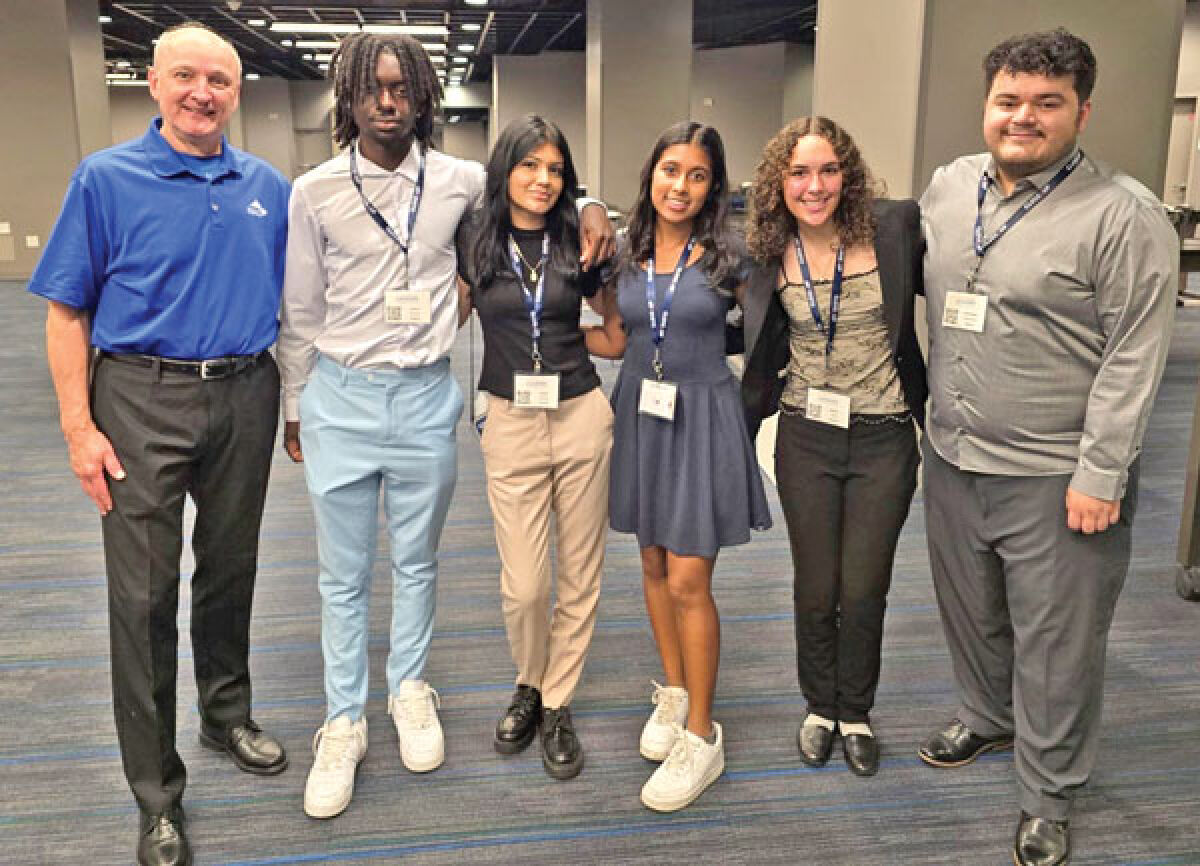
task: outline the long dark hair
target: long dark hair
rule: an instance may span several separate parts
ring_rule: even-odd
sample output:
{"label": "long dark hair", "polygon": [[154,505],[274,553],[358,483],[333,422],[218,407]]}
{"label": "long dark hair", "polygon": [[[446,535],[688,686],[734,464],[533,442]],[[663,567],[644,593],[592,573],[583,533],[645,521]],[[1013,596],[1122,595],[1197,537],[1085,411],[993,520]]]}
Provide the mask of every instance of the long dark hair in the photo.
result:
{"label": "long dark hair", "polygon": [[558,149],[563,158],[562,191],[545,218],[550,242],[550,267],[571,284],[579,279],[580,240],[576,201],[577,175],[566,138],[556,124],[537,115],[530,114],[509,123],[497,138],[487,163],[486,205],[475,218],[475,242],[471,252],[472,280],[480,288],[486,288],[498,274],[512,270],[508,249],[508,237],[512,228],[508,189],[510,173],[527,155],[542,144],[550,144]]}
{"label": "long dark hair", "polygon": [[656,214],[651,197],[652,180],[656,166],[667,148],[677,144],[694,144],[707,152],[711,165],[711,183],[706,199],[693,224],[696,241],[706,249],[701,265],[712,284],[722,291],[732,289],[731,280],[736,278],[741,260],[741,248],[728,226],[729,186],[723,143],[715,128],[693,121],[683,121],[670,127],[662,133],[641,171],[638,194],[628,220],[627,241],[620,263],[622,267],[636,266],[648,259],[653,253]]}
{"label": "long dark hair", "polygon": [[374,86],[379,55],[386,50],[395,56],[404,74],[407,93],[414,115],[414,136],[426,149],[431,145],[435,116],[440,107],[441,87],[428,54],[418,41],[407,35],[380,35],[359,32],[344,37],[332,56],[329,74],[334,83],[335,103],[335,139],[340,147],[346,147],[358,136],[359,131],[353,115],[354,107]]}

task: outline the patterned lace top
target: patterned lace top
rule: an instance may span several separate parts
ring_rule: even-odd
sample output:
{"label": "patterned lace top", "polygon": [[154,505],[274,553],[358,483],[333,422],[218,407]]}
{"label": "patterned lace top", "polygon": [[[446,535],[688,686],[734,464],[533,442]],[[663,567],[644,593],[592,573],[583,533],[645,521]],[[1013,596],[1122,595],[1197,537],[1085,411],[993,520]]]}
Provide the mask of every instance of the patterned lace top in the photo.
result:
{"label": "patterned lace top", "polygon": [[[841,303],[834,344],[827,363],[825,357],[826,337],[816,328],[803,284],[788,282],[778,290],[789,321],[790,360],[785,372],[786,380],[780,408],[786,413],[804,414],[809,386],[850,396],[850,413],[861,415],[904,413],[907,408],[896,368],[889,348],[888,334],[883,317],[882,294],[877,268],[864,273],[848,275],[843,279]],[[814,286],[822,321],[827,327],[831,292],[831,280],[816,280]]]}

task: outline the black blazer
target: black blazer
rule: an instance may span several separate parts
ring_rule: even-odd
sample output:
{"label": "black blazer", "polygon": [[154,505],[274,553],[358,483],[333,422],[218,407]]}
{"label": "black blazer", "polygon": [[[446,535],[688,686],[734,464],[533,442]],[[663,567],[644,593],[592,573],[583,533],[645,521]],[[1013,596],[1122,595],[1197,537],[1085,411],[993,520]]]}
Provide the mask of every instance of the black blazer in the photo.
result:
{"label": "black blazer", "polygon": [[[915,419],[923,427],[925,402],[928,393],[924,362],[914,329],[913,309],[915,293],[923,293],[923,248],[920,232],[920,212],[915,200],[880,200],[873,203],[877,225],[874,243],[883,297],[883,312],[893,358],[897,368],[904,397]],[[763,419],[776,412],[785,381],[782,375],[790,359],[787,316],[777,290],[780,265],[777,260],[754,268],[746,285],[743,303],[746,360],[741,389],[747,424],[753,439]]]}

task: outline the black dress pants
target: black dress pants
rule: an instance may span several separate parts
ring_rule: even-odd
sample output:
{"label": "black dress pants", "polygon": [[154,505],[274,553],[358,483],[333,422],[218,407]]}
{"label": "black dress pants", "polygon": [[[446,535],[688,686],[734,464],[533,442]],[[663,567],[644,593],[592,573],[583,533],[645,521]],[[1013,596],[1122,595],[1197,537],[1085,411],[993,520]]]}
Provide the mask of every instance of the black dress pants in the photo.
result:
{"label": "black dress pants", "polygon": [[875,424],[855,420],[847,430],[793,415],[780,414],[776,450],[776,480],[790,540],[794,571],[794,603],[798,680],[811,712],[836,721],[867,722],[879,678],[883,620],[897,541],[915,490],[919,456],[913,422],[888,419]]}
{"label": "black dress pants", "polygon": [[203,381],[196,376],[100,357],[92,386],[93,415],[100,430],[109,438],[127,475],[123,481],[108,480],[115,508],[102,519],[107,576],[114,712],[125,774],[141,811],[157,814],[180,803],[187,774],[175,747],[178,596],[184,500],[190,494],[197,508],[192,540],[196,566],[192,579],[191,636],[201,719],[221,730],[248,720],[252,696],[248,668],[249,627],[261,519],[278,416],[279,376],[273,359],[264,353],[250,368],[222,379]]}

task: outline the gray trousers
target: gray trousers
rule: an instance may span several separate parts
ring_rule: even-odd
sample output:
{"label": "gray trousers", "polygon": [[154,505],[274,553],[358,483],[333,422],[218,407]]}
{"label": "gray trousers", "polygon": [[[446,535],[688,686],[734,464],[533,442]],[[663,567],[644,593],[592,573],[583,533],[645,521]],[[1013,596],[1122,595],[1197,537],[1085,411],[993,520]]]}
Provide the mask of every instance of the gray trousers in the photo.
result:
{"label": "gray trousers", "polygon": [[1130,560],[1131,525],[1136,505],[1137,463],[1132,466],[1118,524],[1089,537],[1066,527],[1065,495],[1070,476],[1001,476],[965,472],[946,462],[926,440],[924,444],[924,496],[931,571],[961,703],[957,718],[982,737],[1013,734],[1021,808],[1032,815],[1057,820],[1066,819],[1075,793],[1088,780],[1098,749],[1107,635]]}

